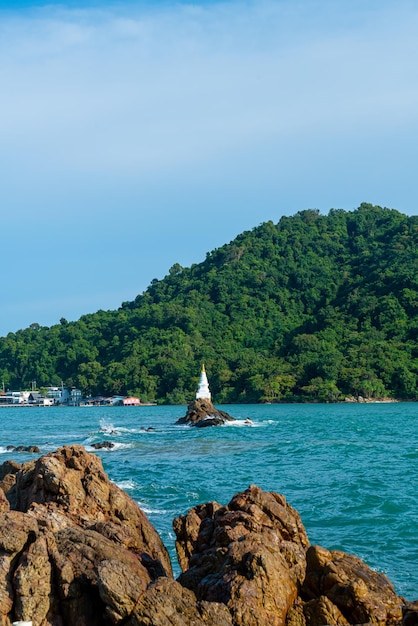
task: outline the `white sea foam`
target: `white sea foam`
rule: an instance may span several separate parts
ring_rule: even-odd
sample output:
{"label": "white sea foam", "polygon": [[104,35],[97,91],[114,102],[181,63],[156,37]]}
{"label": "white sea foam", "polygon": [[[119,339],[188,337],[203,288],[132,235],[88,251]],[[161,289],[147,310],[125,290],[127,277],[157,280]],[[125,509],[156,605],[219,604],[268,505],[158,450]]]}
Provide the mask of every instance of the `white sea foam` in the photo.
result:
{"label": "white sea foam", "polygon": [[100,428],[103,429],[114,428],[114,426],[112,422],[105,418],[103,418],[99,420]]}
{"label": "white sea foam", "polygon": [[115,450],[127,449],[134,448],[134,443],[130,443],[110,442],[114,445],[110,448],[106,447],[98,448],[94,448],[92,444],[88,445],[89,444],[85,444],[86,451],[96,453],[101,451],[106,452],[111,452]]}
{"label": "white sea foam", "polygon": [[132,443],[127,443],[115,442],[111,442],[114,443],[114,447],[111,449],[114,450],[129,449],[134,447],[134,444]]}
{"label": "white sea foam", "polygon": [[224,423],[224,426],[235,427],[252,427],[258,425],[247,418],[239,420],[237,419],[233,421],[228,421]]}
{"label": "white sea foam", "polygon": [[[142,426],[142,427],[129,430],[128,432],[134,434],[154,434],[157,430],[155,427],[148,427]],[[158,431],[158,432],[162,432],[162,429],[158,429]]]}
{"label": "white sea foam", "polygon": [[2,446],[0,446],[0,454],[3,454],[8,452],[7,448]]}
{"label": "white sea foam", "polygon": [[135,489],[136,485],[135,481],[134,481],[131,479],[125,479],[127,480],[120,481],[115,483],[119,488],[124,490]]}
{"label": "white sea foam", "polygon": [[166,510],[153,509],[149,508],[144,505],[139,501],[137,501],[138,506],[139,506],[144,513],[149,514],[155,514],[164,515],[168,514],[168,511]]}
{"label": "white sea foam", "polygon": [[194,501],[198,500],[199,496],[200,495],[196,492],[186,492],[185,494],[188,499],[192,501]]}
{"label": "white sea foam", "polygon": [[121,429],[117,428],[111,421],[105,419],[101,419],[99,422],[100,426],[99,432],[107,434],[118,435],[121,430]]}

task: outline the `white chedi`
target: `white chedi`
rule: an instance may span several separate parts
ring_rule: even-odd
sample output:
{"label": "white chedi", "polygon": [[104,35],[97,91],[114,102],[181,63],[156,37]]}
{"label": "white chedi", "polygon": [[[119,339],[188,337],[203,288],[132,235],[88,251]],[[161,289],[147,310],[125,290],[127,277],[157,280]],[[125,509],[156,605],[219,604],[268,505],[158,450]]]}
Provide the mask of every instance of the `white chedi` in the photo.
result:
{"label": "white chedi", "polygon": [[202,365],[202,369],[199,382],[198,387],[196,394],[196,399],[206,399],[211,400],[211,393],[209,387],[208,381],[204,365]]}

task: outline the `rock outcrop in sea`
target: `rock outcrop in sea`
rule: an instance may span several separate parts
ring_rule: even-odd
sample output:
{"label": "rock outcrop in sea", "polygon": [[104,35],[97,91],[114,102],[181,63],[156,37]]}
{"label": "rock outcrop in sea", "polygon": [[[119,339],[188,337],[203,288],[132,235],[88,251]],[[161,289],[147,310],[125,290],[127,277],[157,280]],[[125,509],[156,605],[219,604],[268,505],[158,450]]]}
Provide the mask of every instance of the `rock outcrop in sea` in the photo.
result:
{"label": "rock outcrop in sea", "polygon": [[198,427],[216,426],[225,424],[227,422],[236,420],[226,412],[216,409],[210,399],[204,398],[192,400],[188,405],[188,408],[185,416],[177,420],[176,424],[187,424]]}
{"label": "rock outcrop in sea", "polygon": [[212,402],[206,371],[203,364],[202,368],[195,399],[188,403],[188,408],[185,416],[177,420],[176,424],[188,424],[192,426],[203,427],[222,425],[229,421],[234,421],[234,418],[227,413],[223,411],[216,409]]}
{"label": "rock outcrop in sea", "polygon": [[7,460],[0,468],[0,625],[7,626],[18,620],[31,621],[36,626],[306,626],[370,624],[388,626],[402,623],[411,626],[417,623],[418,606],[399,597],[390,581],[354,556],[311,545],[299,515],[286,501],[285,497],[253,486],[234,496],[226,507],[214,502],[199,505],[174,520],[177,551],[182,574],[174,580],[167,551],[157,533],[137,504],[107,478],[98,456],[86,452],[82,446],[69,446],[22,465]]}

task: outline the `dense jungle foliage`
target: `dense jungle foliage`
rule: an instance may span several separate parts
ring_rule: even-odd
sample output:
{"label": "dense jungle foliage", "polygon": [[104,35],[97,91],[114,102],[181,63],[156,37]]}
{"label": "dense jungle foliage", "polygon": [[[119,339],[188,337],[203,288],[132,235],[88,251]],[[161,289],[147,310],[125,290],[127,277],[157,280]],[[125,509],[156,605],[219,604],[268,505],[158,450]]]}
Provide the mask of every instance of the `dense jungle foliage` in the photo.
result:
{"label": "dense jungle foliage", "polygon": [[0,378],[9,389],[26,389],[36,379],[38,387],[63,384],[81,388],[85,394],[136,394],[144,400],[181,404],[194,397],[201,363],[205,362],[215,403],[299,400],[336,401],[346,396],[417,398],[418,359],[418,217],[408,217],[396,211],[363,203],[355,212],[331,209],[327,216],[315,210],[302,211],[291,217],[282,217],[277,225],[268,222],[238,236],[234,241],[207,254],[205,261],[185,269],[176,263],[163,280],[154,280],[145,292],[115,311],[99,311],[69,323],[64,319],[53,327],[31,326],[0,339]]}

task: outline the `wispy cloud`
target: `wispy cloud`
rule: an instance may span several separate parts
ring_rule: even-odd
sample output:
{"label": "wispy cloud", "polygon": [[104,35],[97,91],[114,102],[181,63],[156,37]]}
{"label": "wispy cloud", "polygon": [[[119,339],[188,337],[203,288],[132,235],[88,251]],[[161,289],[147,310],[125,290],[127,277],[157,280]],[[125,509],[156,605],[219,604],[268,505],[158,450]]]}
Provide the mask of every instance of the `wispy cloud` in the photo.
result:
{"label": "wispy cloud", "polygon": [[132,176],[159,176],[166,170],[236,154],[273,136],[285,142],[302,134],[335,133],[342,135],[355,131],[414,123],[418,96],[416,60],[418,49],[416,12],[405,4],[363,2],[370,10],[351,9],[349,3],[326,3],[304,2],[272,2],[250,3],[234,2],[211,6],[176,6],[144,11],[127,6],[123,9],[65,10],[52,7],[3,18],[0,27],[0,74],[2,82],[1,155],[5,161],[34,172],[79,173]]}

